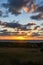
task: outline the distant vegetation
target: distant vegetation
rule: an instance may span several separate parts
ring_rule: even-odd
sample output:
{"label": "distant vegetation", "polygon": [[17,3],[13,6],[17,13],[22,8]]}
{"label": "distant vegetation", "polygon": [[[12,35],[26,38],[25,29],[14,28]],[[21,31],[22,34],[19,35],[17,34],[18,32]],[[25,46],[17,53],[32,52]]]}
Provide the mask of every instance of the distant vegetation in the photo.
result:
{"label": "distant vegetation", "polygon": [[41,48],[40,51],[43,52],[43,48]]}
{"label": "distant vegetation", "polygon": [[41,43],[34,43],[26,42],[28,43],[16,42],[0,42],[0,47],[20,47],[31,48],[43,48],[43,42]]}

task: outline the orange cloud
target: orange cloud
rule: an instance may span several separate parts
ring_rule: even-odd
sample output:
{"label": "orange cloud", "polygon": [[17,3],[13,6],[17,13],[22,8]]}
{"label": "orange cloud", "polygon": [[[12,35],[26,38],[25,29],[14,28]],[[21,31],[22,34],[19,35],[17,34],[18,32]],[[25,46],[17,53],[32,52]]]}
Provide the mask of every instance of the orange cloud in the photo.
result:
{"label": "orange cloud", "polygon": [[23,7],[23,9],[25,12],[29,12],[30,10],[31,9],[27,7]]}
{"label": "orange cloud", "polygon": [[31,7],[31,12],[35,12],[37,10],[38,6],[34,4],[32,4]]}
{"label": "orange cloud", "polygon": [[34,4],[30,4],[32,5],[29,7],[23,7],[23,10],[26,12],[35,12],[37,10],[38,6]]}

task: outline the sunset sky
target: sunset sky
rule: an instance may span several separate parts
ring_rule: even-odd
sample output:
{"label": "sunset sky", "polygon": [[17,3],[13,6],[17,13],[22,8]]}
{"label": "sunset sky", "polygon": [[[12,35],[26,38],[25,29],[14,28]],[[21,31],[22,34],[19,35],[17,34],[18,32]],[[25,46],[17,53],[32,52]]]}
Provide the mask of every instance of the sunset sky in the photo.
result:
{"label": "sunset sky", "polygon": [[[26,25],[30,25],[30,26],[37,25],[34,27],[32,29],[30,28],[28,29],[27,37],[23,37],[23,35],[19,37],[19,36],[16,36],[14,35],[11,37],[5,35],[5,36],[0,36],[0,40],[3,40],[3,39],[6,40],[7,39],[8,40],[9,39],[9,40],[12,40],[13,39],[13,40],[43,40],[43,0],[0,0],[0,20],[1,22],[8,22],[7,25],[4,23],[6,25],[0,24],[0,33],[1,33],[0,35],[3,33],[4,34],[6,33],[4,31],[7,31],[7,32],[13,32],[14,31],[15,32],[13,26],[15,26],[16,27],[16,25],[13,25],[16,24],[16,23],[13,22],[19,22],[20,24],[17,23],[17,26],[20,25],[19,27],[21,26],[22,27],[24,26],[25,27]],[[5,26],[6,29],[4,29],[4,27],[2,27],[2,25]],[[29,29],[31,29],[30,33],[29,33]],[[22,31],[19,32],[20,35]],[[39,32],[39,30],[41,31]],[[26,31],[24,32],[25,33]],[[10,23],[10,22],[12,22]],[[33,36],[31,37],[31,36]],[[14,23],[14,24],[13,23]],[[22,25],[22,26],[21,25]],[[1,27],[2,27],[2,28]],[[10,27],[10,28],[9,28]],[[17,27],[18,28],[18,27]],[[19,28],[20,29],[20,28]],[[2,29],[3,29],[3,30]],[[24,30],[24,29],[23,30]],[[25,29],[26,30],[26,29]],[[3,31],[3,32],[2,31]],[[26,35],[25,35],[26,36]]]}
{"label": "sunset sky", "polygon": [[0,0],[0,20],[4,22],[12,22],[13,20],[18,21],[20,22],[18,23],[25,24],[26,24],[30,22],[36,22],[38,26],[39,25],[43,23],[43,0]]}

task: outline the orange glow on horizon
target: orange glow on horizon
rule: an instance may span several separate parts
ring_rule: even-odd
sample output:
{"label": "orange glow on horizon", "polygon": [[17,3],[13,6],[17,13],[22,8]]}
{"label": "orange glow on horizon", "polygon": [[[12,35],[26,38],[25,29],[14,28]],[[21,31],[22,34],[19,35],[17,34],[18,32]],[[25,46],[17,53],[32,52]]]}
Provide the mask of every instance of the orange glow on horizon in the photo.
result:
{"label": "orange glow on horizon", "polygon": [[36,37],[24,36],[0,36],[0,40],[43,40],[43,36],[37,37],[36,35]]}
{"label": "orange glow on horizon", "polygon": [[15,39],[19,40],[25,40],[25,38],[20,36]]}

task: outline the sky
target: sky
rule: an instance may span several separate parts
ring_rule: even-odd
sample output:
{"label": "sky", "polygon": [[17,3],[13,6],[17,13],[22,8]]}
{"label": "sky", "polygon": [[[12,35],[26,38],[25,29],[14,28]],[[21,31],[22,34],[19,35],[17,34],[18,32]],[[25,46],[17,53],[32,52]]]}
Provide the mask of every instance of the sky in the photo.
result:
{"label": "sky", "polygon": [[0,20],[4,22],[12,22],[13,20],[17,21],[21,24],[26,24],[30,22],[34,22],[38,25],[42,24],[43,22],[43,0],[0,0]]}

